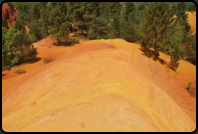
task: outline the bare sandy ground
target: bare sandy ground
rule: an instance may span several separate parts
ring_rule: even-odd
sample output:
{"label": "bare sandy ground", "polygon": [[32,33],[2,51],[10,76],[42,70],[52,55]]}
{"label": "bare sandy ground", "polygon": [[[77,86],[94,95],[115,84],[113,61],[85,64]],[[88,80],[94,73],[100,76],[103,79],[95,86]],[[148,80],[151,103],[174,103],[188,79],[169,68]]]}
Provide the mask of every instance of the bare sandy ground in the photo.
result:
{"label": "bare sandy ground", "polygon": [[[2,127],[4,131],[96,131],[180,131],[194,131],[196,127],[196,99],[191,97],[187,92],[185,88],[185,82],[196,77],[196,68],[191,64],[181,60],[177,73],[171,72],[166,72],[166,68],[161,64],[141,55],[140,45],[133,43],[129,43],[121,39],[88,41],[72,47],[53,47],[50,49],[40,42],[37,45],[41,58],[47,55],[57,55],[57,60],[42,66],[36,67],[38,63],[34,63],[36,68],[22,74],[2,80]],[[163,58],[169,60],[169,58],[160,53]],[[50,43],[48,37],[45,42]],[[187,67],[188,69],[181,71]],[[173,77],[175,74],[176,78]]]}
{"label": "bare sandy ground", "polygon": [[[58,47],[52,45],[50,50],[49,45],[55,40],[51,36],[36,43],[33,45],[38,48],[38,57],[42,58],[37,62],[30,64],[26,64],[13,68],[9,71],[2,71],[2,78],[2,127],[4,131],[26,131],[24,132],[35,131],[43,132],[50,131],[56,132],[67,131],[114,131],[118,132],[123,131],[148,131],[152,132],[159,131],[171,132],[190,131],[194,131],[196,127],[196,99],[190,96],[186,89],[188,81],[194,82],[194,87],[196,87],[196,67],[188,62],[183,60],[179,61],[179,66],[176,72],[167,68],[158,61],[154,61],[144,56],[140,50],[140,45],[136,43],[129,43],[121,39],[100,40],[86,41],[80,40],[80,43],[70,47]],[[51,56],[56,58],[54,61],[44,65],[43,58]],[[160,58],[169,63],[170,57],[165,54],[160,52]],[[15,69],[19,68],[27,70],[25,74],[15,74]],[[189,19],[193,22],[190,16]]]}

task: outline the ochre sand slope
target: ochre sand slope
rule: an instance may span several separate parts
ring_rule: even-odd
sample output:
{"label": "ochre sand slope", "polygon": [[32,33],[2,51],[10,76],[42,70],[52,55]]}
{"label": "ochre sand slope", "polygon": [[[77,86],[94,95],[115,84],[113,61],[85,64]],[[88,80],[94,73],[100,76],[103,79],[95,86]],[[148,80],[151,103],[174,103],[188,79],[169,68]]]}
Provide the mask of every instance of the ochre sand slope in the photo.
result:
{"label": "ochre sand slope", "polygon": [[195,117],[195,99],[191,97],[184,88],[185,84],[169,75],[169,74],[159,67],[150,59],[136,52],[140,51],[134,47],[133,51],[117,48],[116,43],[112,45],[115,40],[119,44],[121,48],[124,41],[119,38],[114,40],[103,40],[86,42],[75,47],[73,51],[52,62],[28,72],[2,81],[3,87],[1,92],[5,94],[2,97],[2,127],[4,131],[194,131],[196,126]]}
{"label": "ochre sand slope", "polygon": [[188,22],[190,25],[191,26],[191,30],[195,33],[196,33],[196,12],[195,11],[193,12],[185,12],[187,13],[189,18],[188,17]]}

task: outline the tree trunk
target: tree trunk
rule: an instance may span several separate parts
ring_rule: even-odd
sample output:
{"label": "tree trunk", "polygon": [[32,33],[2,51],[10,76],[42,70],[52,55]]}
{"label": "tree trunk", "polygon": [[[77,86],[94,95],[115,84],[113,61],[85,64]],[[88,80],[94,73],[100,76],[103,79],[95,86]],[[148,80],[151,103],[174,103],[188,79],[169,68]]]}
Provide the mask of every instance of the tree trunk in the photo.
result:
{"label": "tree trunk", "polygon": [[60,46],[60,41],[58,36],[57,38],[58,46]]}
{"label": "tree trunk", "polygon": [[157,58],[157,53],[156,42],[154,44],[155,53],[154,51],[154,60],[158,59]]}
{"label": "tree trunk", "polygon": [[157,55],[156,45],[156,41],[154,44],[155,51],[155,55]]}
{"label": "tree trunk", "polygon": [[86,34],[87,37],[86,38],[88,39],[88,29],[87,32],[87,36]]}

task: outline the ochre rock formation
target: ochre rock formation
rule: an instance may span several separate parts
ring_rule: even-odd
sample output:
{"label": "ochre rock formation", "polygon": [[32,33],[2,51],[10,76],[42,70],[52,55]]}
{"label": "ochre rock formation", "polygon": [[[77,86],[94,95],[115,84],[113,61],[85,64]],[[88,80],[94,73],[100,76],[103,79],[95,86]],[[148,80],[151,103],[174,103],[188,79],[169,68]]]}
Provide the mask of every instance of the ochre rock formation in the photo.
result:
{"label": "ochre rock formation", "polygon": [[[150,59],[134,51],[117,48],[109,43],[100,43],[88,42],[79,45],[68,55],[56,60],[36,69],[9,79],[2,81],[2,129],[7,132],[14,131],[51,131],[55,132],[60,131],[139,131],[148,131],[153,132],[158,131],[175,132],[186,131],[191,132],[195,130],[196,126],[195,118],[185,111],[188,107],[189,102],[192,102],[190,96],[184,88],[184,84],[171,76],[159,67]],[[195,112],[195,108],[190,110]],[[182,103],[185,107],[181,106]]]}
{"label": "ochre rock formation", "polygon": [[2,8],[2,16],[8,23],[8,27],[10,27],[9,19],[13,20],[12,21],[12,24],[13,26],[16,21],[16,13],[11,9],[7,3],[3,3]]}

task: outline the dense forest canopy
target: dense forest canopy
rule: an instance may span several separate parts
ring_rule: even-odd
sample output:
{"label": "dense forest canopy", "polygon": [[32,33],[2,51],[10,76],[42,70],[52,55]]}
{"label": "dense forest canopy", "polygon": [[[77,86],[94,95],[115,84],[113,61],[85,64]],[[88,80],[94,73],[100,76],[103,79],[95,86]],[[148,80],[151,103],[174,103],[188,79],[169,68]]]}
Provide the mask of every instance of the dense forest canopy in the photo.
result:
{"label": "dense forest canopy", "polygon": [[[170,55],[172,59],[175,63],[171,63],[177,67],[176,63],[181,57],[196,65],[196,34],[194,35],[189,34],[190,30],[190,25],[187,23],[188,17],[185,13],[187,11],[196,11],[196,5],[192,2],[118,2],[9,2],[10,8],[16,7],[17,11],[17,20],[10,31],[6,25],[6,21],[2,18],[2,66],[4,69],[8,69],[15,64],[17,64],[36,59],[36,49],[32,47],[32,43],[47,37],[50,36],[56,36],[58,43],[55,45],[64,45],[71,41],[68,35],[74,31],[77,35],[82,35],[87,39],[93,40],[98,39],[108,39],[121,38],[129,42],[134,42],[141,43],[142,46],[155,49],[156,55],[158,51],[165,52]],[[27,25],[30,29],[30,35],[24,32],[24,26]],[[172,17],[177,14],[177,19]],[[180,57],[174,55],[177,53]],[[185,48],[185,44],[189,44]]]}

